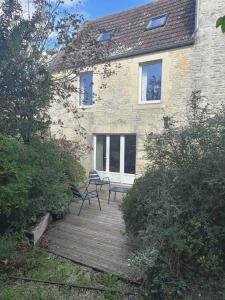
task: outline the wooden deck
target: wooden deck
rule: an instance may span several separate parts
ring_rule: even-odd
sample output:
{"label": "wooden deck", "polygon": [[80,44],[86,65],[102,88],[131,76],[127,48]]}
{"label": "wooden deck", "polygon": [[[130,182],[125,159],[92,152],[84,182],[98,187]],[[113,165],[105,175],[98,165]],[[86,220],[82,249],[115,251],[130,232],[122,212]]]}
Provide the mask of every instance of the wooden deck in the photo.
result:
{"label": "wooden deck", "polygon": [[128,265],[128,260],[136,246],[129,239],[125,233],[125,226],[119,206],[121,199],[117,196],[116,202],[113,201],[113,196],[111,202],[108,206],[107,199],[108,195],[105,191],[100,193],[102,211],[98,209],[97,199],[92,199],[91,206],[86,201],[80,216],[77,216],[81,202],[76,203],[72,203],[69,213],[64,220],[53,223],[50,227],[47,233],[49,251],[55,254],[69,259],[77,263],[79,263],[97,270],[109,272],[125,279],[135,281],[134,275]]}

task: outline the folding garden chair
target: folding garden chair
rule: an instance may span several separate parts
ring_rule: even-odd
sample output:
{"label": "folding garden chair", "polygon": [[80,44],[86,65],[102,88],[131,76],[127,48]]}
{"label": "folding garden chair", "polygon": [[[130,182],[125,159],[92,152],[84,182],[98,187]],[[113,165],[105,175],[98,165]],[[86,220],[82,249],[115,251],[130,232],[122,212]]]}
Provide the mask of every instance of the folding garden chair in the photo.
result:
{"label": "folding garden chair", "polygon": [[88,192],[86,188],[85,192],[83,192],[79,191],[76,187],[72,186],[71,185],[71,190],[74,196],[82,200],[82,202],[81,206],[79,210],[78,216],[79,216],[83,207],[85,201],[88,200],[89,202],[89,206],[90,204],[90,199],[95,198],[97,198],[99,206],[100,211],[101,210],[101,206],[99,197],[98,192],[96,187],[96,191],[92,191]]}

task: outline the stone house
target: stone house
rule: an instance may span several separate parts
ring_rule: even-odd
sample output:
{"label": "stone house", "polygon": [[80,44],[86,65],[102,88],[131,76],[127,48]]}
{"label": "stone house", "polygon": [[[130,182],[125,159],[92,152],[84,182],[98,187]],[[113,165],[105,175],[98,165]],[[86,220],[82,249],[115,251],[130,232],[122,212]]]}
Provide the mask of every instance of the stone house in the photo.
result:
{"label": "stone house", "polygon": [[[113,63],[119,63],[121,67],[111,76],[107,79],[103,79],[89,71],[80,74],[79,83],[80,87],[84,92],[83,96],[75,96],[78,107],[83,113],[82,125],[87,131],[87,139],[89,144],[93,146],[93,151],[88,153],[82,162],[87,171],[91,169],[96,169],[102,177],[107,176],[114,182],[131,184],[137,176],[141,175],[145,168],[145,161],[144,144],[147,133],[161,131],[164,127],[163,117],[172,116],[179,121],[183,120],[185,115],[188,101],[193,90],[201,90],[213,106],[225,101],[225,37],[220,30],[215,28],[217,18],[225,12],[225,5],[224,0],[158,0],[139,7],[88,22],[89,26],[100,28],[101,32],[96,38],[100,44],[112,39],[119,45],[117,49],[109,59]],[[73,125],[68,121],[65,126],[64,131],[68,138],[72,139]],[[101,100],[94,103],[92,93],[98,94]],[[103,80],[108,81],[105,89],[100,88]]]}

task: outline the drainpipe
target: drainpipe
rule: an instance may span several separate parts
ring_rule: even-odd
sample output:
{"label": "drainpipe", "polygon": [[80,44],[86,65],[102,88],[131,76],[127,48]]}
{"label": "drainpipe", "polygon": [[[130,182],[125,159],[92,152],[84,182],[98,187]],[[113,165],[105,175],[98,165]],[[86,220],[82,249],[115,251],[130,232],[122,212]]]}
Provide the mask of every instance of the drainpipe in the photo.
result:
{"label": "drainpipe", "polygon": [[195,41],[197,34],[197,33],[199,29],[199,23],[200,7],[200,0],[196,0],[195,16],[195,29],[193,33],[192,37]]}

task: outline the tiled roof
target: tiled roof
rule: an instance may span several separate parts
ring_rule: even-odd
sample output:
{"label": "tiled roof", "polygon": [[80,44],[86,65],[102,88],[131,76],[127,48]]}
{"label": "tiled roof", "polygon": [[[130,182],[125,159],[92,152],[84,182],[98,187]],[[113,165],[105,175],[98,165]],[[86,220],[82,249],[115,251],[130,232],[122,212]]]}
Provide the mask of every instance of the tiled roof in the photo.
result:
{"label": "tiled roof", "polygon": [[[98,32],[113,31],[112,46],[111,54],[113,57],[120,56],[126,56],[157,51],[172,48],[174,48],[190,44],[194,41],[193,36],[195,29],[195,20],[196,0],[160,0],[132,9],[91,21],[88,21],[85,26],[89,27],[92,30],[98,30]],[[165,26],[157,28],[148,31],[146,28],[150,20],[155,17],[159,16],[167,14],[167,21]]]}

